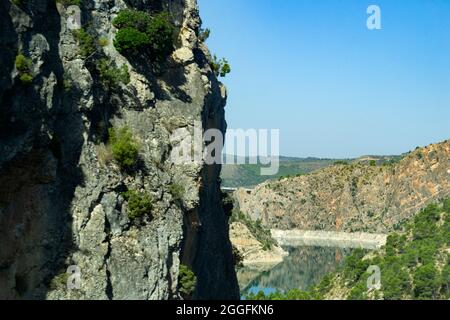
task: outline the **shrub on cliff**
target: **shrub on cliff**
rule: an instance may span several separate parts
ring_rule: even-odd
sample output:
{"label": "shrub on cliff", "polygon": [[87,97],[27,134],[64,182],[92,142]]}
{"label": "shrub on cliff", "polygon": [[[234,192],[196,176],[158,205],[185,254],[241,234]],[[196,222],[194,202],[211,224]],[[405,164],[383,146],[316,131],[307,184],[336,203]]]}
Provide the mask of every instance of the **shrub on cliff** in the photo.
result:
{"label": "shrub on cliff", "polygon": [[175,28],[171,21],[169,14],[165,12],[158,13],[153,16],[145,12],[136,10],[131,10],[127,9],[121,11],[113,21],[113,25],[119,30],[114,41],[114,45],[119,52],[124,55],[135,54],[143,50],[148,50],[155,60],[162,60],[168,56],[173,50],[174,36]]}
{"label": "shrub on cliff", "polygon": [[130,81],[130,77],[128,67],[125,63],[120,67],[115,67],[112,62],[108,59],[100,59],[96,64],[96,66],[100,76],[100,80],[104,87],[111,89],[117,87],[121,84],[128,84]]}
{"label": "shrub on cliff", "polygon": [[133,28],[143,32],[145,31],[151,20],[151,16],[147,12],[131,9],[126,9],[120,11],[117,16],[112,23],[117,29],[128,28]]}
{"label": "shrub on cliff", "polygon": [[172,52],[173,48],[174,36],[175,29],[172,23],[171,23],[169,14],[166,12],[162,12],[155,15],[152,19],[146,30],[146,32],[150,39],[152,53],[157,60],[161,60],[168,56]]}
{"label": "shrub on cliff", "polygon": [[22,75],[21,73],[19,80],[20,78],[21,83],[25,85],[29,85],[32,84],[33,80],[34,79],[32,75],[28,73],[23,73]]}
{"label": "shrub on cliff", "polygon": [[79,49],[79,53],[82,57],[87,58],[93,55],[96,51],[95,41],[93,36],[86,31],[85,29],[81,28],[78,30],[74,30],[73,32],[74,36],[78,43]]}
{"label": "shrub on cliff", "polygon": [[197,281],[197,279],[195,275],[192,270],[188,267],[184,265],[180,265],[179,271],[178,282],[178,287],[180,292],[183,297],[184,298],[188,298],[192,297],[193,293],[194,293]]}
{"label": "shrub on cliff", "polygon": [[16,57],[15,62],[16,69],[20,72],[30,71],[29,70],[32,64],[30,59],[26,57],[22,54],[18,54]]}
{"label": "shrub on cliff", "polygon": [[129,190],[122,194],[124,198],[128,203],[128,217],[132,220],[150,214],[153,206],[153,200],[151,196],[145,193],[133,190]]}
{"label": "shrub on cliff", "polygon": [[211,63],[211,67],[213,71],[217,77],[224,77],[231,72],[231,67],[227,59],[223,58],[219,60],[215,54]]}
{"label": "shrub on cliff", "polygon": [[112,153],[115,160],[123,170],[128,170],[134,167],[138,161],[139,155],[139,145],[135,138],[134,138],[130,129],[126,127],[123,127],[119,129],[110,128],[109,133],[109,142],[111,146]]}
{"label": "shrub on cliff", "polygon": [[200,40],[198,41],[205,42],[210,36],[211,32],[212,31],[208,28],[204,29],[201,29],[199,33],[198,39]]}
{"label": "shrub on cliff", "polygon": [[149,37],[144,33],[134,28],[128,27],[126,28],[120,29],[117,33],[114,41],[114,45],[118,51],[122,54],[137,53],[139,49],[148,45],[150,41]]}
{"label": "shrub on cliff", "polygon": [[183,185],[175,183],[172,183],[169,187],[169,191],[171,194],[174,202],[175,201],[181,201],[183,198],[185,193],[185,189]]}
{"label": "shrub on cliff", "polygon": [[33,80],[33,77],[31,73],[31,69],[32,63],[31,59],[30,59],[26,57],[22,54],[18,54],[15,59],[15,64],[16,68],[19,73],[19,78],[22,84],[27,85],[31,84]]}

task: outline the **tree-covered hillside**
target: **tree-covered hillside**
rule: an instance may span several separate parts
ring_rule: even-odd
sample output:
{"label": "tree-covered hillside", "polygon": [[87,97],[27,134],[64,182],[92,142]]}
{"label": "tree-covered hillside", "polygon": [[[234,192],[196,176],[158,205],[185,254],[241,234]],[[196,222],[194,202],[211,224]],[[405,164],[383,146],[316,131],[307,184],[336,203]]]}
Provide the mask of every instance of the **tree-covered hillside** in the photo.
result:
{"label": "tree-covered hillside", "polygon": [[[262,293],[251,295],[247,299],[275,299],[292,300],[315,299],[346,299],[353,300],[368,299],[403,300],[450,299],[450,198],[438,204],[430,205],[418,213],[408,224],[404,225],[401,231],[390,234],[386,246],[376,252],[366,252],[362,250],[357,250],[347,258],[343,266],[337,273],[326,276],[319,285],[306,292],[296,290],[285,293],[279,292],[266,296]],[[368,278],[373,274],[368,272],[369,266],[378,266],[381,271],[381,285],[379,289],[368,289]]]}

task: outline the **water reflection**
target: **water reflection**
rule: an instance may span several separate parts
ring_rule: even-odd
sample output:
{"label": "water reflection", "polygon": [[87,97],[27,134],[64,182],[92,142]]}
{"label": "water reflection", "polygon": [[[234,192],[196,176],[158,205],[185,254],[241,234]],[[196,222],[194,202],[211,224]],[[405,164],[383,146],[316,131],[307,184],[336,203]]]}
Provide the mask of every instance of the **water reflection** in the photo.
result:
{"label": "water reflection", "polygon": [[286,291],[294,289],[306,290],[313,285],[318,284],[327,273],[334,272],[342,263],[345,257],[351,253],[352,249],[346,248],[318,247],[312,247],[305,246],[301,247],[288,247],[283,249],[289,251],[289,256],[280,264],[269,270],[260,269],[244,268],[238,270],[238,278],[242,293],[252,292],[265,291],[266,294],[276,290]]}

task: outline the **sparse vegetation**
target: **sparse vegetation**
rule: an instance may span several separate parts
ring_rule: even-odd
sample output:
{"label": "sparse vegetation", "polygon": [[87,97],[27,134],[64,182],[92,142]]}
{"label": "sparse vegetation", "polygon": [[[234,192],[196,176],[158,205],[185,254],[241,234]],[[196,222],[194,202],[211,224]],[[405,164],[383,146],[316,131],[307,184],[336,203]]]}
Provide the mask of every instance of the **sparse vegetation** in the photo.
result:
{"label": "sparse vegetation", "polygon": [[202,28],[199,33],[199,36],[198,37],[201,42],[205,42],[210,36],[211,32],[209,28],[205,28],[205,29]]}
{"label": "sparse vegetation", "polygon": [[104,58],[99,60],[96,64],[100,77],[100,81],[105,88],[113,89],[118,87],[122,84],[127,84],[130,82],[130,78],[128,66],[124,64],[120,67],[115,67],[111,61]]}
{"label": "sparse vegetation", "polygon": [[192,270],[188,267],[184,265],[180,265],[179,271],[178,282],[178,287],[180,292],[183,297],[183,298],[187,299],[191,298],[195,290],[197,279],[195,275]]}
{"label": "sparse vegetation", "polygon": [[175,28],[168,13],[166,12],[161,12],[152,16],[146,12],[135,10],[126,9],[121,11],[113,21],[114,26],[119,29],[114,41],[114,45],[119,52],[125,55],[133,55],[148,50],[154,60],[161,61],[167,57],[173,50],[174,36]]}
{"label": "sparse vegetation", "polygon": [[173,201],[180,201],[184,198],[185,190],[184,186],[180,184],[176,183],[172,183],[169,187],[169,192],[171,193]]}
{"label": "sparse vegetation", "polygon": [[129,170],[134,167],[137,163],[139,156],[139,145],[135,138],[133,137],[132,133],[128,127],[124,127],[117,129],[111,128],[109,131],[109,142],[111,146],[112,154],[114,159],[118,164],[122,170]]}
{"label": "sparse vegetation", "polygon": [[228,223],[238,222],[242,223],[248,228],[251,233],[262,245],[262,249],[266,251],[271,250],[273,246],[277,244],[275,240],[272,237],[270,231],[263,226],[261,220],[254,221],[250,218],[240,211],[234,210],[230,219]]}
{"label": "sparse vegetation", "polygon": [[217,77],[224,77],[231,72],[231,67],[227,59],[223,58],[219,60],[215,54],[211,63],[211,66],[213,70],[213,71]]}
{"label": "sparse vegetation", "polygon": [[97,42],[99,46],[104,47],[108,45],[109,43],[109,41],[107,37],[100,37]]}
{"label": "sparse vegetation", "polygon": [[75,38],[78,42],[79,49],[79,53],[83,58],[87,59],[96,53],[96,50],[95,41],[94,37],[83,28],[78,29],[80,30],[73,30],[73,33]]}
{"label": "sparse vegetation", "polygon": [[122,194],[124,198],[128,203],[128,217],[132,220],[142,217],[151,213],[153,206],[153,200],[151,196],[146,193],[140,192],[133,190],[129,190]]}

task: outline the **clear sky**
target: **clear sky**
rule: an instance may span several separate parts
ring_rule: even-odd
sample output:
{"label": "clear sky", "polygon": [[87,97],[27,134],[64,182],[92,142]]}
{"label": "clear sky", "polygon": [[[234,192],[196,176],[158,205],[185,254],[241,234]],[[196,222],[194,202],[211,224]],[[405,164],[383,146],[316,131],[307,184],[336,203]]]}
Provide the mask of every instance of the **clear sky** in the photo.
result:
{"label": "clear sky", "polygon": [[[446,0],[198,0],[204,25],[212,30],[208,45],[213,53],[228,58],[232,66],[232,73],[223,80],[229,90],[227,120],[230,128],[280,128],[281,154],[291,156],[310,156],[344,158],[370,154],[399,154],[415,148],[450,138],[450,1]],[[377,4],[381,7],[382,30],[369,31],[366,26],[367,6]]]}

